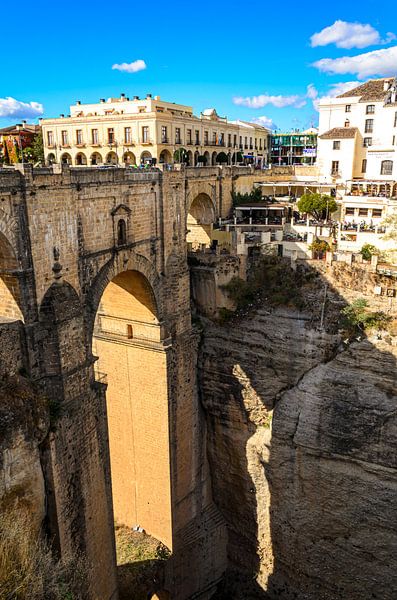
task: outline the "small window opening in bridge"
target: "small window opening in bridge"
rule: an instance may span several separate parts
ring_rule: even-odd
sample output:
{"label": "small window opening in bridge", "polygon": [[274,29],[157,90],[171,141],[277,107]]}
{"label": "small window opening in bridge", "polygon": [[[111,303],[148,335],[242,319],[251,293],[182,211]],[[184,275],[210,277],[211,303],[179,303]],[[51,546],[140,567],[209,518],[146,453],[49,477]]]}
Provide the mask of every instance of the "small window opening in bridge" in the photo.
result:
{"label": "small window opening in bridge", "polygon": [[118,222],[117,227],[117,245],[122,246],[120,245],[125,245],[127,242],[126,227],[126,223],[124,219],[120,219]]}
{"label": "small window opening in bridge", "polygon": [[131,324],[127,324],[127,338],[129,339],[133,339],[133,329]]}

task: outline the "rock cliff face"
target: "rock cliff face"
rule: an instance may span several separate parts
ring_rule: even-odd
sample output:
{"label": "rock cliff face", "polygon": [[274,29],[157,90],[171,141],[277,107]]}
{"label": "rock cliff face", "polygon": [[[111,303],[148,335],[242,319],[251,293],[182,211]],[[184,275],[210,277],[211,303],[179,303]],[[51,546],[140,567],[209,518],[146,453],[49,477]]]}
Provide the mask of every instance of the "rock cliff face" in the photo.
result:
{"label": "rock cliff face", "polygon": [[[397,514],[395,508],[397,489],[397,349],[386,336],[343,345],[331,318],[327,333],[314,324],[310,311],[303,315],[293,309],[270,309],[262,307],[224,327],[206,321],[200,359],[200,377],[201,397],[207,416],[209,458],[212,472],[214,498],[229,525],[229,573],[224,583],[224,598],[275,598],[305,600],[390,600],[397,597]],[[334,290],[333,305],[335,316],[343,303],[343,297]]]}
{"label": "rock cliff face", "polygon": [[13,506],[17,502],[29,511],[32,527],[38,531],[42,523],[45,513],[45,494],[43,473],[41,467],[39,445],[48,432],[49,420],[47,409],[44,401],[32,388],[28,381],[17,375],[7,378],[0,382],[0,430],[2,434],[0,440],[0,511]]}

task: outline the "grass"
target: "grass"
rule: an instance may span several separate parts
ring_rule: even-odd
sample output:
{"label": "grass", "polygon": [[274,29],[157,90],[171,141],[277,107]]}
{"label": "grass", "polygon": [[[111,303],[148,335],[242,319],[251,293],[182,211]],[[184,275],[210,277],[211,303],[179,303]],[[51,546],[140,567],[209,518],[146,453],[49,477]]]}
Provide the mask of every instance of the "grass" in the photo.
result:
{"label": "grass", "polygon": [[69,561],[57,561],[54,557],[49,546],[43,538],[32,530],[29,512],[24,506],[14,502],[12,506],[3,507],[0,525],[0,600],[82,600],[86,597],[85,590],[86,576],[83,559],[73,559]]}

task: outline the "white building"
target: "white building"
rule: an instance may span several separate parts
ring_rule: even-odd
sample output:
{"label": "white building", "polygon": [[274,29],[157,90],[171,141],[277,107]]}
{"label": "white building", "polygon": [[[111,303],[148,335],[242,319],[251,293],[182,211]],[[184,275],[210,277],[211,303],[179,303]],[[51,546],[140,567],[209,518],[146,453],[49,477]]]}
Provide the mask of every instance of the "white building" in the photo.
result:
{"label": "white building", "polygon": [[386,251],[393,244],[382,240],[383,231],[382,224],[385,217],[397,210],[397,78],[386,78],[369,81],[335,98],[326,98],[320,101],[319,112],[318,165],[322,180],[333,182],[338,189],[337,199],[341,206],[341,225],[339,235],[340,247],[352,250],[359,250],[364,243],[370,243]]}

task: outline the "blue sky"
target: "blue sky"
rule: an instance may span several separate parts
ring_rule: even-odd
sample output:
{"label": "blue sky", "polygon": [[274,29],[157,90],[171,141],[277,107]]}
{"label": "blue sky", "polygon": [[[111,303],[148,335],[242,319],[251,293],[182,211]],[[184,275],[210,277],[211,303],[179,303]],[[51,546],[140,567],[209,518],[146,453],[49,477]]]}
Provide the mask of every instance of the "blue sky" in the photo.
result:
{"label": "blue sky", "polygon": [[[207,2],[141,2],[126,0],[122,3],[85,0],[63,3],[43,1],[17,0],[2,7],[0,19],[5,24],[0,62],[0,126],[18,122],[25,116],[30,122],[41,111],[49,117],[68,112],[69,105],[78,99],[84,102],[97,101],[101,97],[118,96],[122,91],[128,95],[159,94],[163,99],[191,105],[197,113],[207,107],[215,106],[219,114],[250,121],[254,119],[282,129],[304,128],[317,121],[316,98],[346,89],[339,84],[362,81],[372,77],[397,75],[397,6],[396,0],[350,2],[337,0],[327,4],[303,2],[228,1]],[[121,71],[111,66],[138,61],[144,61],[146,68],[136,72]]]}

